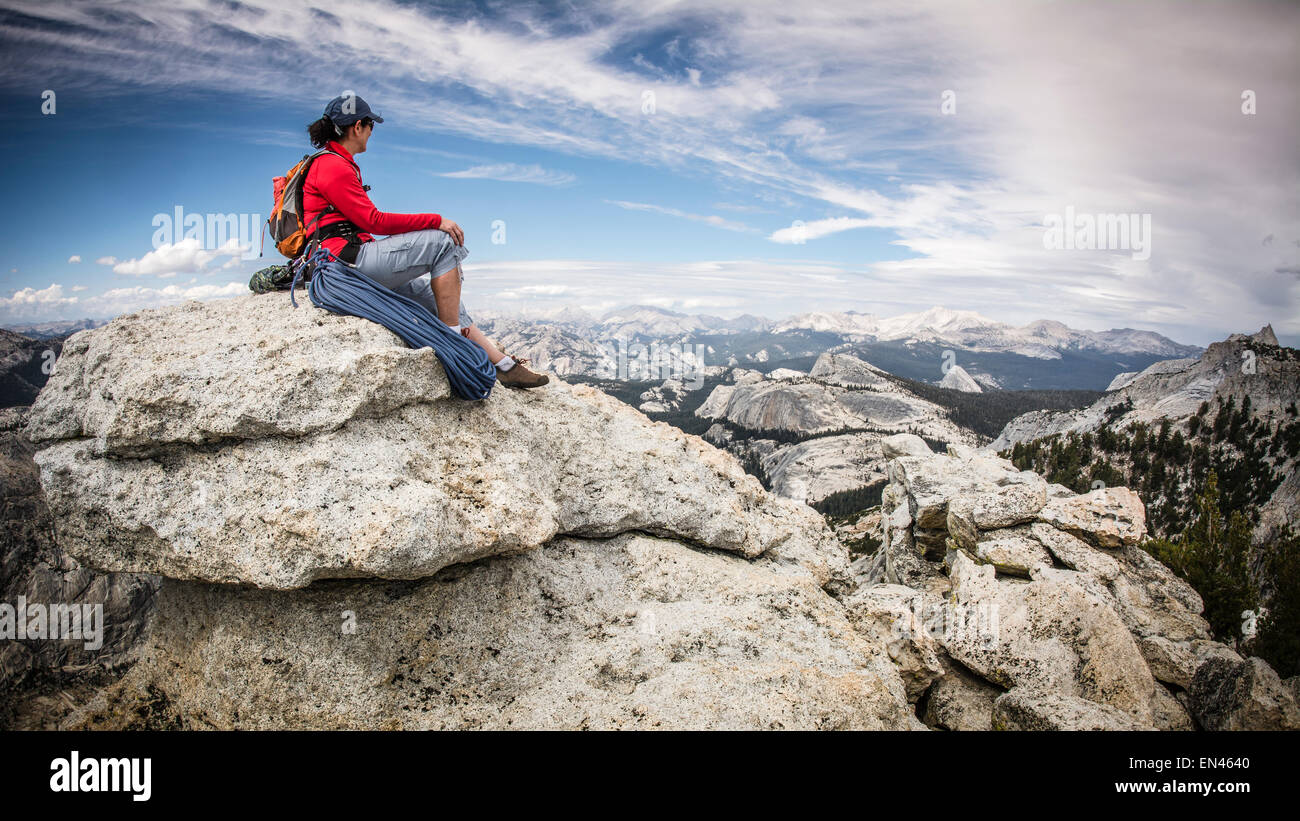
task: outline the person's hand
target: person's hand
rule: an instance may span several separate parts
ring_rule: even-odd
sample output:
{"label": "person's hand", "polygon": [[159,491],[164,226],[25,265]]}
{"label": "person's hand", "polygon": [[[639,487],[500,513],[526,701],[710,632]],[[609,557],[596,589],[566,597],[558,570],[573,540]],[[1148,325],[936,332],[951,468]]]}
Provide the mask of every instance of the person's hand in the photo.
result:
{"label": "person's hand", "polygon": [[464,236],[463,231],[457,223],[444,217],[441,221],[439,228],[450,235],[456,245],[463,246],[464,242]]}

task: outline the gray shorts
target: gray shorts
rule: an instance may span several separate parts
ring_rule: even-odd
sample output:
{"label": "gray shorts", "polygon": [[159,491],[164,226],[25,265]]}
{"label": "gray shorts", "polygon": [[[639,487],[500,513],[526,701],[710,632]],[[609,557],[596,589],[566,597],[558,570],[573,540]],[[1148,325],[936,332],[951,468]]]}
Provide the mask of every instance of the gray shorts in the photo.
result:
{"label": "gray shorts", "polygon": [[[438,315],[432,280],[458,267],[468,253],[465,247],[455,245],[449,234],[439,229],[428,229],[390,236],[361,244],[354,267],[374,281],[395,292],[413,299]],[[462,302],[459,307],[459,325],[467,327],[473,323]],[[462,268],[460,275],[461,282],[465,279]]]}

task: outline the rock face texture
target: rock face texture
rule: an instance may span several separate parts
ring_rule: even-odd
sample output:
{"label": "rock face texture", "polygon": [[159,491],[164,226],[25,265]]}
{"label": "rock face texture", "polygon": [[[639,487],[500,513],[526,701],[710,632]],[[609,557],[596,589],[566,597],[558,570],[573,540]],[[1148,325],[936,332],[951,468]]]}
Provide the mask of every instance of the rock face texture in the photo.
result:
{"label": "rock face texture", "polygon": [[132,314],[70,339],[54,377],[33,407],[29,427],[61,546],[101,570],[163,575],[157,618],[131,672],[72,723],[76,726],[284,727],[664,727],[907,728],[919,725],[896,667],[883,648],[852,628],[843,605],[827,592],[847,589],[847,551],[812,509],[767,493],[731,456],[590,388],[556,381],[540,392],[498,390],[480,404],[454,399],[432,350],[411,350],[381,326],[304,306],[294,311],[281,293]]}
{"label": "rock face texture", "polygon": [[1207,730],[1300,730],[1300,708],[1297,704],[1295,681],[1289,687],[1262,659],[1252,658],[1245,661],[1219,656],[1210,659],[1199,667],[1191,684],[1191,701],[1196,717]]}
{"label": "rock face texture", "polygon": [[[925,624],[910,636],[909,652],[891,649],[911,691],[924,684],[925,719],[931,726],[955,729],[1191,729],[1193,722],[1182,702],[1189,703],[1198,722],[1231,727],[1286,726],[1297,703],[1270,668],[1257,658],[1245,663],[1228,647],[1211,641],[1198,594],[1137,545],[1145,535],[1145,512],[1139,499],[1127,489],[1113,487],[1078,496],[993,456],[953,444],[944,455],[927,453],[918,439],[901,436],[885,440],[885,452],[894,454],[880,516],[882,548],[873,556],[858,560],[852,567],[858,587],[847,600],[851,613],[909,612]],[[897,607],[900,589],[913,590],[912,607]]]}
{"label": "rock face texture", "polygon": [[25,408],[0,409],[0,602],[17,609],[19,602],[46,609],[53,604],[103,608],[97,640],[65,640],[47,634],[44,638],[0,640],[0,728],[52,729],[56,720],[98,687],[118,676],[130,663],[130,653],[151,621],[154,605],[154,592],[160,580],[145,575],[100,573],[79,564],[57,546],[52,518],[40,486],[31,443],[25,435]]}
{"label": "rock face texture", "polygon": [[134,314],[70,339],[56,373],[33,407],[27,433],[40,448],[35,457],[64,548],[101,569],[282,589],[298,588],[322,578],[422,578],[452,564],[534,548],[559,535],[610,536],[635,529],[753,557],[804,562],[823,583],[844,569],[831,537],[810,509],[769,495],[732,459],[699,439],[647,418],[591,387],[566,385],[537,394],[497,388],[490,401],[475,405],[454,399],[432,349],[409,350],[382,326],[305,306],[294,311],[280,293]]}
{"label": "rock face texture", "polygon": [[992,723],[994,730],[1054,731],[1065,730],[1088,731],[1110,730],[1131,731],[1153,728],[1134,721],[1122,711],[1090,700],[1053,693],[1049,694],[1034,693],[1017,688],[998,698],[994,703]]}
{"label": "rock face texture", "polygon": [[[879,520],[882,547],[850,566],[848,550],[810,507],[763,490],[732,456],[592,389],[559,381],[531,393],[500,388],[476,404],[455,399],[431,350],[412,350],[380,326],[267,295],[135,313],[69,338],[55,373],[26,417],[29,491],[37,470],[57,547],[124,598],[113,653],[129,669],[62,721],[67,728],[143,728],[950,729],[1133,729],[1284,724],[1295,709],[1295,688],[1209,639],[1198,596],[1136,546],[1146,531],[1141,503],[1116,489],[1079,496],[957,442],[936,456],[917,435],[880,435],[877,445],[886,485]],[[880,378],[868,365],[841,362],[829,375],[844,383]],[[759,374],[729,388],[771,388]]]}
{"label": "rock face texture", "polygon": [[[453,729],[902,729],[916,723],[891,660],[850,626],[841,607],[806,575],[774,573],[737,556],[693,549],[676,541],[626,533],[611,539],[557,539],[526,554],[460,566],[419,582],[328,582],[290,593],[191,583],[168,583],[159,600],[159,624],[144,662],[78,720],[77,727],[121,727],[123,703],[147,703],[150,688],[167,703],[167,716],[185,727]],[[355,630],[349,634],[347,614],[355,614]]]}

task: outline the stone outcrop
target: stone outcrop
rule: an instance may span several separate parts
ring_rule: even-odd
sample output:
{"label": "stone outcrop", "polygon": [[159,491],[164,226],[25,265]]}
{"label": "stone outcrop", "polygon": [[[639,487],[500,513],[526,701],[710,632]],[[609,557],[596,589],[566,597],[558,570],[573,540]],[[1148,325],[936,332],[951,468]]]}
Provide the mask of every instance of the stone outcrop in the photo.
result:
{"label": "stone outcrop", "polygon": [[1072,571],[1042,572],[1029,584],[999,581],[992,565],[976,565],[962,553],[957,553],[952,569],[954,609],[971,615],[944,638],[944,646],[952,657],[987,680],[1008,688],[1023,688],[1029,692],[1079,697],[1118,709],[1142,724],[1150,724],[1154,681],[1136,643],[1116,612],[1101,599],[1068,578]]}
{"label": "stone outcrop", "polygon": [[1253,658],[1243,660],[1217,656],[1209,659],[1197,669],[1189,691],[1192,712],[1203,727],[1209,730],[1300,730],[1300,707],[1294,687],[1286,685],[1263,659]]}
{"label": "stone outcrop", "polygon": [[[694,414],[718,422],[704,437],[741,459],[758,461],[772,490],[780,496],[813,505],[838,492],[859,490],[884,483],[886,462],[891,457],[882,444],[885,440],[909,436],[925,447],[920,437],[905,432],[916,431],[931,439],[974,445],[977,437],[951,421],[947,410],[906,390],[880,369],[851,355],[823,353],[807,374],[780,368],[768,374],[737,369],[733,372],[734,384],[716,385]],[[789,433],[808,437],[804,441],[788,442]],[[782,435],[783,441],[765,438],[764,431]],[[825,435],[840,429],[857,429],[853,433]]]}
{"label": "stone outcrop", "polygon": [[[148,617],[126,607],[117,617],[143,627],[113,645],[130,668],[63,721],[65,728],[394,729],[1186,729],[1193,726],[1247,727],[1291,722],[1296,687],[1209,639],[1199,596],[1136,545],[1145,533],[1144,509],[1122,488],[1080,496],[956,441],[936,455],[915,435],[878,436],[883,488],[878,550],[849,566],[847,548],[810,507],[768,492],[729,454],[591,388],[556,380],[531,393],[498,388],[481,403],[456,399],[433,352],[410,349],[382,327],[267,295],[139,312],[69,338],[55,373],[26,418],[29,487],[37,470],[58,547],[93,576],[148,592]],[[804,376],[779,379],[785,389],[811,385],[818,372],[868,397],[875,369],[829,357]],[[741,375],[730,390],[774,390],[771,379]]]}
{"label": "stone outcrop", "polygon": [[130,672],[67,723],[76,727],[361,728],[395,727],[919,728],[903,679],[884,645],[854,628],[844,605],[829,593],[848,590],[847,551],[812,509],[765,492],[731,456],[590,388],[555,380],[543,390],[522,393],[498,387],[486,401],[471,403],[454,398],[431,350],[412,350],[377,324],[290,304],[282,293],[140,312],[70,339],[54,377],[33,407],[29,429],[60,542],[72,555],[102,570],[163,575],[153,626]]}
{"label": "stone outcrop", "polygon": [[1047,731],[1071,730],[1076,731],[1131,731],[1151,728],[1135,721],[1121,710],[1083,698],[1056,693],[1042,694],[1017,688],[998,698],[993,707],[992,728],[999,730]]}
{"label": "stone outcrop", "polygon": [[454,398],[432,349],[409,350],[382,326],[304,306],[294,311],[280,293],[129,315],[93,332],[72,336],[55,375],[32,407],[29,435],[41,449],[35,455],[65,550],[100,569],[291,590],[323,578],[422,578],[452,564],[532,549],[560,535],[599,537],[640,530],[755,558],[801,562],[824,583],[845,569],[834,541],[811,509],[770,495],[731,458],[701,440],[646,417],[594,388],[564,385],[537,394],[498,388],[488,402],[472,404]]}
{"label": "stone outcrop", "polygon": [[130,666],[133,650],[151,621],[158,579],[142,575],[102,573],[83,566],[62,551],[56,542],[52,518],[40,486],[37,468],[32,459],[33,447],[25,434],[26,408],[0,409],[0,602],[16,609],[20,602],[48,615],[51,605],[67,605],[81,609],[101,607],[102,619],[92,618],[91,626],[99,635],[69,640],[51,635],[46,621],[44,637],[0,641],[0,728],[48,729],[80,701]]}
{"label": "stone outcrop", "polygon": [[942,647],[929,632],[926,625],[928,618],[942,611],[943,604],[936,596],[901,585],[876,585],[861,587],[845,600],[850,620],[861,633],[874,637],[878,646],[883,646],[903,678],[909,701],[916,702],[935,680],[946,672],[942,665]]}
{"label": "stone outcrop", "polygon": [[[1237,672],[1242,662],[1230,648],[1211,640],[1201,600],[1194,590],[1136,544],[1145,536],[1145,510],[1135,494],[1118,487],[1077,495],[988,454],[955,445],[945,454],[923,453],[915,440],[891,439],[885,445],[894,455],[880,513],[881,549],[850,568],[859,587],[846,601],[854,614],[886,612],[885,603],[924,600],[925,619],[926,639],[899,644],[893,654],[912,696],[920,684],[930,682],[920,699],[927,724],[947,729],[1192,729],[1193,719],[1176,695],[1192,689],[1194,704],[1228,703],[1229,696],[1195,698],[1199,691],[1242,693],[1243,707],[1198,708],[1204,715],[1249,713],[1285,723],[1286,710],[1261,707],[1285,687],[1194,684],[1219,668],[1206,666],[1213,659]],[[1249,678],[1234,672],[1207,679],[1213,681]],[[910,598],[898,591],[914,589]]]}
{"label": "stone outcrop", "polygon": [[945,374],[939,383],[940,387],[966,392],[979,393],[983,390],[978,382],[963,368],[959,365],[954,365]]}
{"label": "stone outcrop", "polygon": [[880,443],[882,454],[885,458],[895,458],[901,456],[912,456],[929,455],[931,451],[922,439],[914,434],[897,434],[882,439]]}
{"label": "stone outcrop", "polygon": [[1058,498],[1039,509],[1038,516],[1039,520],[1061,531],[1084,538],[1101,547],[1114,548],[1137,544],[1146,536],[1145,507],[1136,493],[1128,488],[1118,487],[1100,489],[1072,498]]}
{"label": "stone outcrop", "polygon": [[994,704],[1004,691],[948,659],[943,659],[944,675],[936,680],[925,696],[924,722],[933,728],[955,731],[987,731],[993,729],[992,718]]}
{"label": "stone outcrop", "polygon": [[873,642],[852,630],[842,607],[804,574],[779,574],[728,553],[693,549],[677,541],[629,533],[608,539],[557,538],[527,553],[461,565],[417,582],[331,581],[288,592],[169,581],[160,593],[158,625],[139,665],[71,724],[80,728],[120,728],[137,722],[128,706],[155,704],[149,726],[269,729],[904,729],[916,724],[894,666]]}

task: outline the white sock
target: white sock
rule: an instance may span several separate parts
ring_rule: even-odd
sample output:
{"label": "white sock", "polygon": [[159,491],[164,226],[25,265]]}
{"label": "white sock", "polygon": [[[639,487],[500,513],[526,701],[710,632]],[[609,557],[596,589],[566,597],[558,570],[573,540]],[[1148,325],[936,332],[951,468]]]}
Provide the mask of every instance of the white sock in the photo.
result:
{"label": "white sock", "polygon": [[461,327],[458,323],[457,325],[453,325],[449,326],[451,330],[457,333],[460,333],[461,329]]}
{"label": "white sock", "polygon": [[502,371],[507,371],[516,364],[514,359],[509,356],[505,356],[494,365]]}

